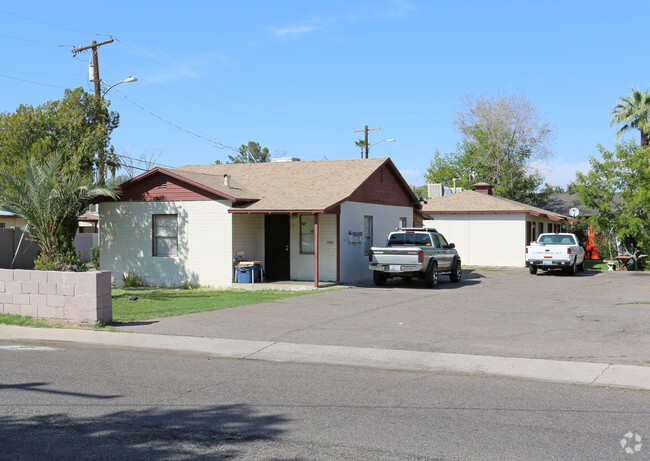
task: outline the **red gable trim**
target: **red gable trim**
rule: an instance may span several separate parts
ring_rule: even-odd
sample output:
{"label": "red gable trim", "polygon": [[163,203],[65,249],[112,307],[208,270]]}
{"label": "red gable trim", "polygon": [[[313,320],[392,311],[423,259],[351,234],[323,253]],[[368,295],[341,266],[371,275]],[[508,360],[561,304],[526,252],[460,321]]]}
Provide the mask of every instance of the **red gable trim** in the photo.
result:
{"label": "red gable trim", "polygon": [[[327,207],[324,211],[326,213],[331,213],[338,209],[343,202],[350,201],[356,201],[364,203],[370,203],[400,206],[411,206],[416,209],[422,208],[421,204],[418,200],[418,198],[404,179],[390,158],[388,158],[375,170],[347,197]],[[403,191],[405,195],[405,199],[403,204],[387,202],[385,199],[381,201],[369,200],[365,199],[368,192],[372,188],[371,183],[376,180],[376,175],[381,173],[382,168],[386,169],[386,174],[392,175],[395,181],[395,185]],[[394,201],[400,201],[390,193],[387,198]]]}
{"label": "red gable trim", "polygon": [[[123,190],[122,197],[116,201],[122,201],[143,200],[147,201],[156,200],[198,200],[200,195],[204,195],[206,199],[212,199],[220,198],[235,202],[237,199],[224,193],[183,177],[168,170],[157,167],[125,182],[118,187]],[[197,192],[193,194],[193,198],[181,197],[176,196],[171,190],[168,194],[162,190],[158,190],[153,194],[149,193],[156,188],[149,184],[145,184],[145,189],[137,192],[134,191],[138,185],[145,183],[157,174],[172,178],[174,182],[188,186],[187,189],[193,189]],[[130,190],[136,192],[133,194],[129,194]],[[133,195],[140,197],[139,199],[135,199]]]}

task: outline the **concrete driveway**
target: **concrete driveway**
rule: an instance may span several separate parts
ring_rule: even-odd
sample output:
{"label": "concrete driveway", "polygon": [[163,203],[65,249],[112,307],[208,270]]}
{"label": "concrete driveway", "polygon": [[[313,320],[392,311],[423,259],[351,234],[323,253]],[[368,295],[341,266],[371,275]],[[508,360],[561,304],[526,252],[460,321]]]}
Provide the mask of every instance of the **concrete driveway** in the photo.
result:
{"label": "concrete driveway", "polygon": [[451,283],[445,275],[436,289],[427,289],[421,281],[405,282],[391,279],[386,287],[349,287],[272,303],[260,304],[121,325],[118,329],[126,331],[303,344],[347,346],[387,349],[578,361],[650,366],[650,273],[618,272],[585,272],[571,276],[550,273],[531,276],[526,269],[497,270],[465,269],[461,283]]}

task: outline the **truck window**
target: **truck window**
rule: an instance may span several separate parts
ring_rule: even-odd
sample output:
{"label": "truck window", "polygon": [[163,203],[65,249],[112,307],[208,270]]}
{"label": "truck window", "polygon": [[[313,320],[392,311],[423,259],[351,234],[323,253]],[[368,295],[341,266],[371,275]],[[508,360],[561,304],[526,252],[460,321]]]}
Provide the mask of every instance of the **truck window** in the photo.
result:
{"label": "truck window", "polygon": [[387,246],[431,246],[431,242],[429,234],[423,233],[394,233],[390,235]]}
{"label": "truck window", "polygon": [[433,234],[432,236],[434,247],[439,248],[440,248],[440,242],[438,236],[439,235]]}
{"label": "truck window", "polygon": [[441,247],[445,248],[448,244],[446,240],[442,234],[438,235],[440,241]]}

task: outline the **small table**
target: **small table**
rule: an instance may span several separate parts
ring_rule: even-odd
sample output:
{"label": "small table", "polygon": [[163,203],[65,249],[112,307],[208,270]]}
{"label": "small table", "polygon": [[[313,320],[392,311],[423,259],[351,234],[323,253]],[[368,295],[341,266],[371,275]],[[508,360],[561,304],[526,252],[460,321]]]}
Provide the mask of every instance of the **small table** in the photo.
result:
{"label": "small table", "polygon": [[632,256],[620,255],[622,256],[616,256],[615,259],[619,262],[619,266],[620,265],[618,270],[621,271],[625,270],[626,271],[628,270],[627,267],[628,262],[632,259]]}

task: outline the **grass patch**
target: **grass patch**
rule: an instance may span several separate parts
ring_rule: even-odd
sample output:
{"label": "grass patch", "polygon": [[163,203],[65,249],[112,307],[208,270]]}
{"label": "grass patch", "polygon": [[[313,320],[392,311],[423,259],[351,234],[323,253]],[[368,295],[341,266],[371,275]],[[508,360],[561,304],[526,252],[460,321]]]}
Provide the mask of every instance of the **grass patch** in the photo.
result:
{"label": "grass patch", "polygon": [[[146,287],[134,288],[116,287],[112,289],[113,317],[113,324],[149,320],[155,318],[166,317],[206,311],[210,311],[245,305],[269,302],[276,302],[284,299],[316,293],[316,290],[294,292],[274,290],[212,290],[208,289],[186,290],[167,288],[150,288]],[[138,299],[130,302],[129,297]]]}
{"label": "grass patch", "polygon": [[608,266],[606,263],[602,262],[595,261],[589,260],[585,260],[585,270],[590,271],[608,271]]}
{"label": "grass patch", "polygon": [[66,324],[58,322],[54,322],[40,319],[35,319],[31,317],[27,316],[23,317],[19,315],[9,314],[0,314],[0,323],[3,324],[23,326],[43,328],[62,328],[66,326]]}
{"label": "grass patch", "polygon": [[639,305],[643,304],[646,305],[650,305],[650,302],[644,302],[638,301],[640,302],[632,302],[616,303],[613,305]]}

